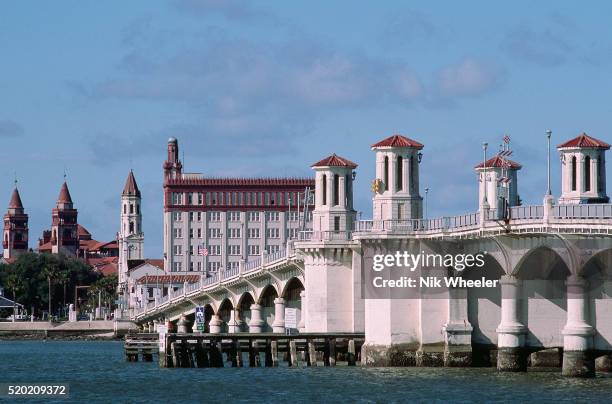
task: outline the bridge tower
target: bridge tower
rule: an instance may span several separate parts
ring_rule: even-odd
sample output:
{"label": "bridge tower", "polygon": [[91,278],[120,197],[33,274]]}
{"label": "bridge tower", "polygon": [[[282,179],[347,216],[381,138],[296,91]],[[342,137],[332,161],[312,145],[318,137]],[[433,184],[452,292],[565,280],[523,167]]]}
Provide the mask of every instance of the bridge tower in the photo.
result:
{"label": "bridge tower", "polygon": [[606,193],[605,162],[605,152],[610,148],[609,144],[583,133],[577,137],[557,146],[559,151],[562,165],[562,191],[559,203],[564,204],[609,203],[609,198]]}
{"label": "bridge tower", "polygon": [[127,281],[129,267],[127,263],[131,260],[140,260],[144,259],[144,255],[143,251],[144,245],[144,234],[142,230],[141,193],[138,187],[132,170],[130,170],[121,197],[120,231],[118,235],[119,253],[119,282],[120,288],[126,285]]}
{"label": "bridge tower", "polygon": [[378,220],[388,220],[392,219],[401,220],[422,218],[423,212],[422,204],[423,200],[419,193],[419,165],[422,155],[420,151],[424,146],[416,141],[400,135],[394,135],[372,145],[371,149],[376,152],[376,177],[371,188],[375,194],[373,201],[373,219]]}
{"label": "bridge tower", "polygon": [[500,209],[504,199],[507,200],[507,207],[518,206],[520,202],[518,191],[517,172],[523,167],[518,163],[510,160],[499,153],[490,159],[475,166],[475,169],[478,174],[479,182],[479,205],[486,199],[490,209]]}
{"label": "bridge tower", "polygon": [[360,294],[361,275],[360,270],[361,260],[357,247],[359,243],[351,241],[350,233],[352,229],[355,213],[353,209],[353,180],[355,176],[353,171],[358,165],[348,160],[334,154],[310,166],[316,172],[315,191],[315,207],[313,211],[313,234],[310,240],[296,243],[295,247],[302,252],[304,259],[305,294],[301,300],[305,332],[359,332],[364,330],[363,319],[363,301]]}
{"label": "bridge tower", "polygon": [[28,247],[28,216],[24,210],[18,189],[15,186],[10,200],[7,213],[4,216],[3,258],[7,259],[11,259],[22,253],[27,251]]}
{"label": "bridge tower", "polygon": [[333,153],[332,155],[310,166],[315,170],[315,208],[313,212],[313,232],[347,232],[352,230],[355,213],[353,206],[353,183],[356,164]]}

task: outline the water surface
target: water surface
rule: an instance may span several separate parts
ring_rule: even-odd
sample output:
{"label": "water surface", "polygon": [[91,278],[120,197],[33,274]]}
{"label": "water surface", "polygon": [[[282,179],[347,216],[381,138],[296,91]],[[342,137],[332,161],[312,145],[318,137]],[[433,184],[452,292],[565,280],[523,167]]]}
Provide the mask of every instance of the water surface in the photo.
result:
{"label": "water surface", "polygon": [[[0,341],[1,382],[27,383],[42,382],[69,383],[70,397],[59,402],[147,402],[156,401],[181,402],[349,402],[377,403],[382,402],[507,402],[612,402],[612,377],[599,374],[596,379],[568,379],[561,376],[559,371],[531,371],[525,374],[498,373],[495,369],[401,368],[351,368],[343,366],[332,368],[289,368],[282,366],[278,368],[160,369],[156,363],[129,363],[124,360],[121,342],[57,341]],[[54,401],[47,399],[40,402]]]}

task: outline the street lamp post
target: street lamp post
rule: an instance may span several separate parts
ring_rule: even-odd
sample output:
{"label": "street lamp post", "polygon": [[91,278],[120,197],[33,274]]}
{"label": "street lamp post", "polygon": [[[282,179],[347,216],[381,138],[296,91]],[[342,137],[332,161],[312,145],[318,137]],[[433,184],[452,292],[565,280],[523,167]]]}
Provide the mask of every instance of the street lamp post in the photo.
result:
{"label": "street lamp post", "polygon": [[487,171],[486,162],[488,143],[483,141],[483,180],[484,194],[484,198],[483,202],[487,204]]}
{"label": "street lamp post", "polygon": [[431,188],[427,187],[425,189],[425,219],[429,218],[428,217],[428,212],[427,207],[428,203],[428,193],[430,189]]}
{"label": "street lamp post", "polygon": [[552,195],[551,190],[551,181],[550,160],[550,144],[552,132],[550,129],[546,131],[547,143],[547,195]]}

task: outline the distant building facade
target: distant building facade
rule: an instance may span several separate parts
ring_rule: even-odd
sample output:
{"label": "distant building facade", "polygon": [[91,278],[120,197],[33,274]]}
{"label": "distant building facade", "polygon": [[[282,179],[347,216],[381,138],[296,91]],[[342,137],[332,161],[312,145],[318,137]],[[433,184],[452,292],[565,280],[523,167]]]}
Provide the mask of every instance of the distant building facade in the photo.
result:
{"label": "distant building facade", "polygon": [[240,261],[245,262],[266,252],[271,253],[278,251],[291,239],[297,239],[300,230],[310,230],[312,226],[312,208],[314,204],[314,180],[298,178],[208,178],[201,174],[185,173],[179,157],[178,139],[170,138],[167,146],[167,158],[164,164],[164,242],[165,272],[195,272],[206,274],[238,268]]}

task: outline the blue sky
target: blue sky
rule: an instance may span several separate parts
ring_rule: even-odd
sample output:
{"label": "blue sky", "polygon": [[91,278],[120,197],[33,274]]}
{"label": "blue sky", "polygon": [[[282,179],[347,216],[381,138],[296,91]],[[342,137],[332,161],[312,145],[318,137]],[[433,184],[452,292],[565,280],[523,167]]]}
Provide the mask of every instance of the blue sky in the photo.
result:
{"label": "blue sky", "polygon": [[[545,129],[552,128],[554,145],[584,132],[611,142],[612,46],[611,3],[590,1],[588,8],[576,2],[438,2],[280,1],[250,2],[214,0],[130,1],[81,1],[25,2],[3,2],[0,9],[0,196],[8,203],[16,171],[23,202],[30,217],[31,246],[49,224],[65,169],[81,223],[99,240],[113,239],[119,223],[119,196],[128,171],[132,166],[143,195],[146,256],[159,257],[162,253],[162,166],[168,136],[178,137],[187,171],[219,176],[311,176],[309,164],[335,152],[358,163],[356,207],[368,218],[371,214],[370,183],[374,176],[374,160],[369,145],[398,131],[425,144],[420,186],[430,187],[429,216],[457,214],[477,210],[475,165],[481,160],[481,142],[497,145],[505,133],[511,135],[515,159],[524,165],[519,175],[519,192],[525,204],[541,202],[545,189]],[[559,159],[553,154],[553,193],[559,194]]]}

